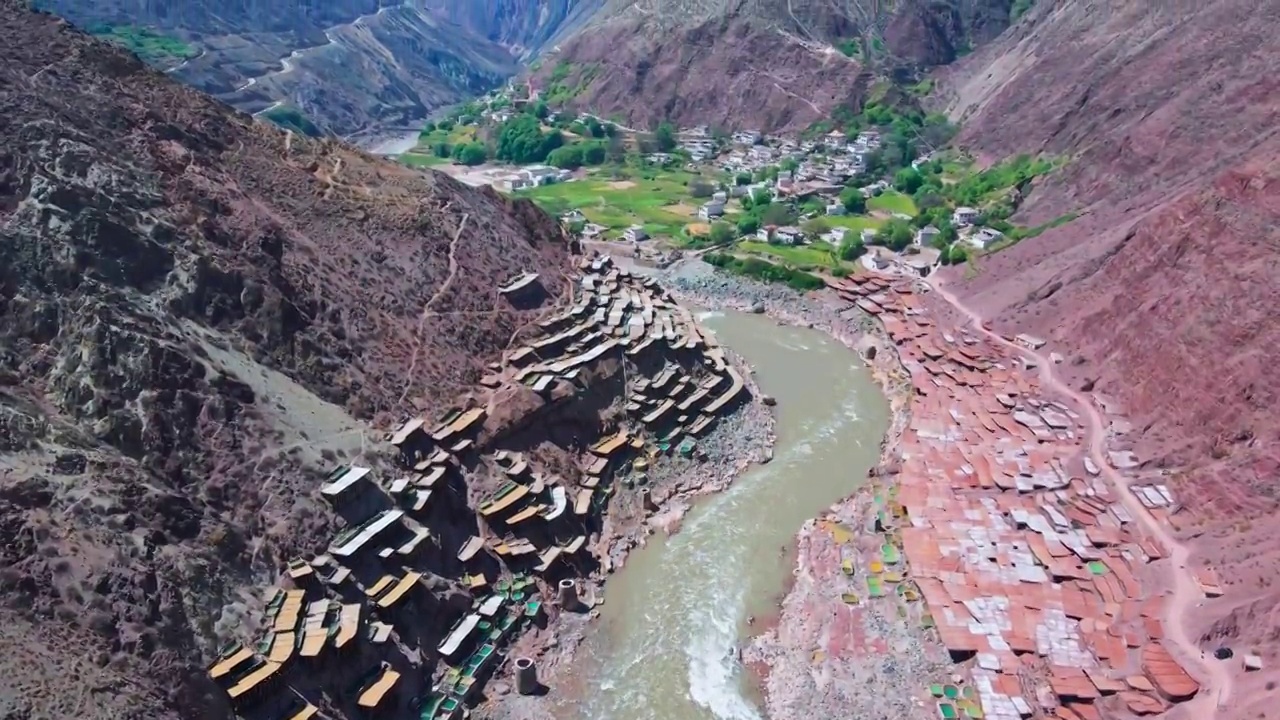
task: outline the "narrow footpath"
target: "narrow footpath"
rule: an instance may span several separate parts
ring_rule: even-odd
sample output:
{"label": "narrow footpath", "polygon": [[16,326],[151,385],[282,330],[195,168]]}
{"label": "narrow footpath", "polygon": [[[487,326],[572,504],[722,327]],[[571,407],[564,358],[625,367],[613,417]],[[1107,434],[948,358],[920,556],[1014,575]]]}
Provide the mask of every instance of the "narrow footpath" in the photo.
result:
{"label": "narrow footpath", "polygon": [[1167,633],[1166,640],[1171,641],[1193,665],[1199,665],[1202,686],[1195,698],[1184,705],[1189,711],[1188,717],[1212,719],[1231,697],[1232,679],[1225,664],[1207,659],[1185,628],[1185,618],[1202,594],[1187,565],[1189,550],[1170,533],[1131,492],[1128,479],[1113,467],[1106,454],[1106,425],[1094,403],[1054,375],[1052,362],[1042,354],[1023,347],[986,328],[980,315],[963,304],[954,294],[934,280],[927,282],[935,293],[968,319],[978,332],[993,342],[1036,361],[1041,382],[1047,387],[1069,398],[1084,411],[1089,420],[1089,436],[1088,453],[1103,475],[1117,490],[1124,505],[1165,548],[1173,565],[1173,595],[1164,603],[1162,622]]}

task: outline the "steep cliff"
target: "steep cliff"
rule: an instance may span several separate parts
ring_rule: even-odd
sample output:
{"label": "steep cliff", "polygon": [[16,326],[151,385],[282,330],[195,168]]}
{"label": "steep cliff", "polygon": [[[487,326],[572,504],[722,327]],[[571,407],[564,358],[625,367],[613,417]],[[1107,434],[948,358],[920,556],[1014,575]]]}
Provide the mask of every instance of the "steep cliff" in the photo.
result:
{"label": "steep cliff", "polygon": [[550,295],[561,292],[568,251],[557,224],[530,204],[381,162],[334,143],[285,134],[166,78],[117,48],[90,39],[50,16],[28,12],[17,0],[0,0],[0,403],[0,644],[6,661],[0,677],[0,714],[6,717],[193,718],[226,716],[225,696],[211,691],[203,668],[218,639],[244,634],[249,613],[288,557],[324,547],[334,522],[313,493],[319,470],[342,460],[377,462],[378,427],[447,400],[474,381],[537,311],[499,311],[494,279],[538,271]]}

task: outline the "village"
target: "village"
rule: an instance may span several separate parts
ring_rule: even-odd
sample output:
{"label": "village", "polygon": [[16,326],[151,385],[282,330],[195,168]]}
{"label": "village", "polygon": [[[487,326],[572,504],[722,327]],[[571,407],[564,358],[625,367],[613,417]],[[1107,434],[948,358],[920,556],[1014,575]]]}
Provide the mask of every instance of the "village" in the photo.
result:
{"label": "village", "polygon": [[[507,193],[528,197],[562,219],[568,229],[585,242],[621,242],[633,256],[662,268],[685,252],[715,250],[807,271],[843,275],[859,268],[925,277],[942,265],[962,262],[1017,241],[1005,219],[1016,207],[1022,175],[991,192],[963,194],[977,199],[968,204],[950,191],[982,173],[964,156],[922,145],[920,154],[899,167],[884,163],[886,133],[870,127],[851,135],[837,129],[800,138],[749,131],[723,132],[705,126],[668,130],[665,144],[653,141],[657,134],[626,129],[589,113],[546,112],[541,121],[547,133],[561,132],[569,144],[620,144],[626,153],[600,165],[559,167],[550,162],[527,164],[435,165],[437,169],[472,185],[488,185]],[[530,109],[533,98],[511,98],[509,89],[480,100],[463,134],[473,138],[484,128],[496,129]]]}
{"label": "village", "polygon": [[[669,489],[649,484],[647,470],[665,454],[697,458],[700,440],[716,429],[717,420],[750,397],[742,374],[727,361],[724,351],[654,279],[637,277],[601,255],[583,259],[572,304],[538,323],[536,337],[490,365],[474,396],[437,419],[412,418],[386,435],[386,464],[342,465],[317,478],[315,491],[345,523],[324,553],[290,560],[278,586],[266,589],[259,637],[227,646],[207,672],[241,717],[302,720],[338,710],[348,717],[412,716],[430,720],[464,717],[491,676],[505,673],[521,695],[542,693],[535,656],[511,657],[510,648],[531,625],[546,628],[560,614],[590,611],[592,599],[579,596],[584,581],[609,568],[606,512],[614,525],[638,523],[658,509]],[[515,308],[539,307],[547,298],[536,275],[529,272],[500,285],[500,295]],[[568,461],[551,468],[526,451],[550,441]],[[528,409],[523,415],[498,420],[492,407],[519,397]]]}

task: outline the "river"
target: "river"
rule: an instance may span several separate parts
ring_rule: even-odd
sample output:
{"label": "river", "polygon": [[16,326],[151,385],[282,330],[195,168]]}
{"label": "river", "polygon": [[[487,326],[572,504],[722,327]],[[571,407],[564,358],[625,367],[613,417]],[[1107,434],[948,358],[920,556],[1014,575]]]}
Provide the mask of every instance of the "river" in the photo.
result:
{"label": "river", "polygon": [[853,493],[879,457],[879,444],[890,422],[888,404],[858,355],[815,330],[779,326],[763,316],[738,313],[703,313],[703,324],[754,367],[761,391],[777,398],[777,439],[774,462],[750,470],[723,493],[706,498],[690,511],[680,531],[670,538],[659,535],[631,554],[624,568],[607,581],[600,627],[584,647],[581,665],[590,674],[580,711],[582,720],[756,720],[763,717],[756,694],[738,660],[737,653],[748,633],[747,618],[771,615],[792,569],[790,544],[801,525],[838,500]]}

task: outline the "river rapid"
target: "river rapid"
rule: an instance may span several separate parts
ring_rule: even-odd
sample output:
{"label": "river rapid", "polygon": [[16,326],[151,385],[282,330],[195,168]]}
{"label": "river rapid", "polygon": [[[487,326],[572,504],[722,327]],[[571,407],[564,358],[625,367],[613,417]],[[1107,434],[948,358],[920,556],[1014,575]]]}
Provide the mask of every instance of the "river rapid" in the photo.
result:
{"label": "river rapid", "polygon": [[577,710],[582,720],[757,720],[763,718],[757,693],[740,662],[738,650],[752,630],[748,617],[760,622],[774,611],[793,567],[790,545],[800,526],[837,501],[854,493],[876,461],[889,420],[889,405],[858,355],[817,330],[783,326],[763,316],[732,312],[702,313],[700,321],[753,367],[760,390],[778,400],[774,460],[748,471],[724,492],[701,500],[691,509],[677,535],[657,535],[630,555],[624,568],[608,580],[599,628],[579,651],[585,691]]}

